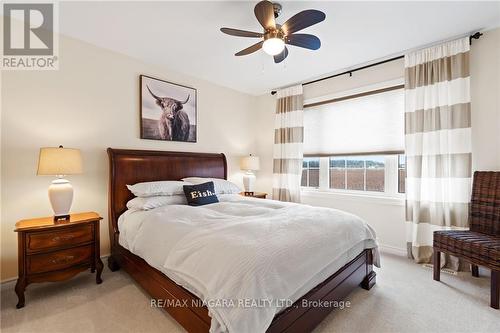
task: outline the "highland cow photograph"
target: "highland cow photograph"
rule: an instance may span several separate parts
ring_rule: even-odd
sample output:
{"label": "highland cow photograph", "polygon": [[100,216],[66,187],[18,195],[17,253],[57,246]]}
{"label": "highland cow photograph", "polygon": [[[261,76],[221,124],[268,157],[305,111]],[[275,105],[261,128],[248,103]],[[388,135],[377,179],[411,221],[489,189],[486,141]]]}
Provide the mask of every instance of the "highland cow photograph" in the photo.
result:
{"label": "highland cow photograph", "polygon": [[146,139],[170,141],[196,142],[197,138],[196,132],[197,118],[196,104],[197,98],[196,93],[196,89],[172,83],[147,76],[141,74],[140,78],[141,106],[141,138]]}

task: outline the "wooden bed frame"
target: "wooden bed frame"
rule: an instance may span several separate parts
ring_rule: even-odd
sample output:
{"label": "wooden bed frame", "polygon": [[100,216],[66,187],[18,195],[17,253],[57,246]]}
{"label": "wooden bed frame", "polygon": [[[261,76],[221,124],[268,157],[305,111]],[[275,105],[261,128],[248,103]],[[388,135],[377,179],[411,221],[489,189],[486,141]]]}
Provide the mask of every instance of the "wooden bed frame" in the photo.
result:
{"label": "wooden bed frame", "polygon": [[[197,297],[178,285],[161,272],[147,264],[143,259],[133,254],[118,244],[119,234],[117,219],[126,209],[126,204],[133,196],[125,185],[140,182],[160,180],[177,180],[190,176],[227,178],[227,163],[224,154],[130,150],[107,148],[110,165],[109,202],[109,231],[111,247],[111,254],[108,260],[108,266],[113,272],[121,268],[128,273],[155,299],[167,301],[167,306],[162,307],[189,332],[208,332],[211,319],[206,308]],[[303,300],[316,301],[340,301],[358,286],[368,290],[375,284],[376,275],[372,268],[373,259],[371,250],[364,250],[353,260],[313,289],[288,308],[276,315],[267,332],[309,332],[317,325],[332,311],[334,307],[303,306]],[[187,304],[187,306],[168,306],[168,304]]]}

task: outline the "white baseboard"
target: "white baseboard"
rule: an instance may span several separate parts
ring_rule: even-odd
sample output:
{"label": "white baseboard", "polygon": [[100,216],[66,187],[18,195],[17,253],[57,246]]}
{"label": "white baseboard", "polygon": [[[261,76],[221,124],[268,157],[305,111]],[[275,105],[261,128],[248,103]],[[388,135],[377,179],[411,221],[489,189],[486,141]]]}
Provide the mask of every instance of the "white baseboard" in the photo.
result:
{"label": "white baseboard", "polygon": [[[2,285],[10,283],[16,281],[18,278],[18,276],[13,277],[9,278],[0,281],[0,285]],[[100,256],[103,261],[108,257],[109,257],[109,254],[104,255]]]}
{"label": "white baseboard", "polygon": [[16,281],[18,277],[16,276],[17,277],[8,278],[1,281],[0,283],[3,287],[3,285],[8,285],[6,284],[12,283]]}
{"label": "white baseboard", "polygon": [[407,257],[407,250],[405,249],[387,245],[379,244],[379,248],[381,253],[384,253],[396,255],[400,256]]}

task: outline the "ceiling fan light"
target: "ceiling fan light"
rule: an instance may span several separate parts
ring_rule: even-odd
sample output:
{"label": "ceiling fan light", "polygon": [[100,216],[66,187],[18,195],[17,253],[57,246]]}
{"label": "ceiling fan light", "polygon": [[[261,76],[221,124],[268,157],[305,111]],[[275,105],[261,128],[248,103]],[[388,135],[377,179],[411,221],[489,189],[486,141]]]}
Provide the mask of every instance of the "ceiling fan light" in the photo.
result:
{"label": "ceiling fan light", "polygon": [[283,39],[274,37],[276,38],[270,38],[264,41],[263,45],[262,46],[263,50],[268,54],[272,56],[279,54],[282,52],[285,46],[285,43]]}

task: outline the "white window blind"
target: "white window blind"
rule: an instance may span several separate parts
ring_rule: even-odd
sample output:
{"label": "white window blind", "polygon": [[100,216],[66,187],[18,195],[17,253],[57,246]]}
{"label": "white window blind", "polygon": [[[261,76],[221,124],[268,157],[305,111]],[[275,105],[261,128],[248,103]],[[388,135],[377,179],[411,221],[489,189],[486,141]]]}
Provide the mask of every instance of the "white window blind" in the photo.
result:
{"label": "white window blind", "polygon": [[404,89],[398,89],[311,107],[304,110],[304,155],[311,156],[317,156],[351,154],[395,153],[404,151]]}

